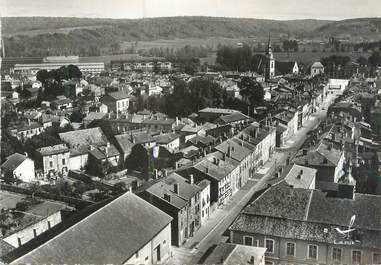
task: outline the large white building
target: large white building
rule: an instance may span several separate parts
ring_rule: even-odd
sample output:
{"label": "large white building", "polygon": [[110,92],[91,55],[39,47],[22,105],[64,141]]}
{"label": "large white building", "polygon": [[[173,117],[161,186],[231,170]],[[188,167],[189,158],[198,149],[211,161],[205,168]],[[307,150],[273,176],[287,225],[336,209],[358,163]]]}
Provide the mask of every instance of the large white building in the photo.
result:
{"label": "large white building", "polygon": [[72,62],[57,62],[56,63],[52,63],[30,64],[15,64],[12,70],[13,73],[19,73],[32,75],[36,75],[39,70],[45,70],[49,71],[53,70],[58,69],[63,66],[66,66],[70,64],[77,66],[82,73],[100,73],[104,71],[105,67],[103,62],[86,63]]}

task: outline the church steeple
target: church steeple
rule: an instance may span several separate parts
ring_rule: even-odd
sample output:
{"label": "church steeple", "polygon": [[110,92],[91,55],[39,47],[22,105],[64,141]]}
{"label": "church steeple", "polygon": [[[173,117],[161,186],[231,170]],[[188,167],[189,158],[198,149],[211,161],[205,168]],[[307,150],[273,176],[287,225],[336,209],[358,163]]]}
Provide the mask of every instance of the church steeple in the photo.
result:
{"label": "church steeple", "polygon": [[267,48],[265,53],[266,59],[265,79],[267,81],[274,78],[275,74],[275,61],[273,55],[271,43],[271,38],[270,33],[269,31],[269,35]]}

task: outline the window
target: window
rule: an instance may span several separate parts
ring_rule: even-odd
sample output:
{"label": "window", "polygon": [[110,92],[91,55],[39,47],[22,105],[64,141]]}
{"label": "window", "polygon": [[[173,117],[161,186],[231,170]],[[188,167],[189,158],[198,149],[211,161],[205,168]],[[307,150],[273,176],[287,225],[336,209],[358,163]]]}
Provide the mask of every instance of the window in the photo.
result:
{"label": "window", "polygon": [[353,250],[352,253],[352,264],[360,264],[361,262],[361,251],[357,250]]}
{"label": "window", "polygon": [[145,258],[145,260],[146,262],[149,258],[147,255]]}
{"label": "window", "polygon": [[62,160],[62,165],[65,165],[66,163],[66,161],[64,157]]}
{"label": "window", "polygon": [[259,247],[259,240],[254,240],[253,245],[255,247]]}
{"label": "window", "polygon": [[373,264],[381,264],[381,253],[373,253]]}
{"label": "window", "polygon": [[311,259],[317,259],[317,255],[318,247],[315,245],[308,245],[308,258]]}
{"label": "window", "polygon": [[332,251],[332,260],[338,262],[342,261],[341,260],[342,253],[342,249],[338,248],[333,248]]}
{"label": "window", "polygon": [[295,243],[289,242],[287,242],[286,245],[286,256],[295,256]]}
{"label": "window", "polygon": [[164,240],[163,243],[164,246],[166,244],[166,240]]}
{"label": "window", "polygon": [[270,253],[274,253],[274,240],[270,239],[266,239],[265,242],[265,246],[267,249],[267,251],[265,252]]}
{"label": "window", "polygon": [[53,166],[53,162],[51,161],[49,161],[49,167],[52,168]]}
{"label": "window", "polygon": [[251,246],[253,246],[253,237],[249,236],[244,236],[243,239],[244,239],[243,242],[244,240],[244,245]]}

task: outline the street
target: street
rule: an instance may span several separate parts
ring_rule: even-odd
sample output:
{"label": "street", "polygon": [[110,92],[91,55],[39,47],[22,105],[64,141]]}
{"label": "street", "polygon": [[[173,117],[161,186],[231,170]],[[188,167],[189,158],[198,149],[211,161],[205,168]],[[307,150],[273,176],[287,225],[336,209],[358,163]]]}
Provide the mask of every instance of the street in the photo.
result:
{"label": "street", "polygon": [[306,139],[308,131],[314,128],[321,120],[325,119],[328,107],[334,100],[333,96],[329,95],[323,104],[322,108],[318,111],[311,115],[309,119],[298,132],[289,139],[285,145],[278,149],[275,153],[265,165],[257,171],[254,178],[248,181],[246,185],[234,195],[229,204],[215,210],[211,215],[207,222],[196,232],[194,236],[186,241],[180,248],[176,247],[172,247],[172,259],[168,260],[168,264],[197,264],[207,251],[207,250],[220,242],[224,242],[228,239],[228,235],[224,235],[224,233],[247,204],[255,193],[265,188],[266,183],[273,174],[277,166],[285,164],[287,157],[291,156],[296,153]]}

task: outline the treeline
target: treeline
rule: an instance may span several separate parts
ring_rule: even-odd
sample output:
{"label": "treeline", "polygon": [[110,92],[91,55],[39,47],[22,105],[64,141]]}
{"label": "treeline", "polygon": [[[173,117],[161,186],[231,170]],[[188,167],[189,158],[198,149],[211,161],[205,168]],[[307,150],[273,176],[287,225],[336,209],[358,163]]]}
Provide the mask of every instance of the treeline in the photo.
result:
{"label": "treeline", "polygon": [[256,71],[262,74],[266,61],[266,57],[262,54],[254,54],[249,46],[245,45],[243,47],[235,48],[226,46],[220,47],[217,52],[216,65],[217,69],[221,70],[242,71]]}
{"label": "treeline", "polygon": [[239,84],[238,84],[241,89],[242,100],[229,97],[223,88],[217,83],[207,78],[196,78],[188,83],[182,80],[174,80],[174,89],[173,93],[161,96],[153,96],[146,98],[142,96],[137,97],[134,111],[142,110],[146,108],[153,111],[157,111],[165,113],[172,117],[180,116],[185,117],[192,113],[196,113],[200,110],[206,107],[227,108],[235,109],[245,113],[247,113],[248,107],[261,106],[264,104],[263,98],[264,96],[264,91],[262,86],[258,83],[249,78],[243,78]]}
{"label": "treeline", "polygon": [[212,49],[212,47],[197,46],[185,45],[184,47],[178,48],[161,47],[157,48],[152,48],[148,50],[141,50],[138,52],[144,56],[163,57],[171,61],[181,61],[188,60],[194,58],[202,58],[207,56],[208,54]]}
{"label": "treeline", "polygon": [[[321,63],[326,67],[331,67],[344,66],[349,62],[351,61],[351,58],[347,56],[333,55],[332,55],[328,57],[324,57],[321,59]],[[374,67],[381,66],[381,53],[377,51],[376,51],[372,53],[372,55],[367,58],[366,58],[362,56],[358,57],[356,61],[361,66],[369,66]]]}

